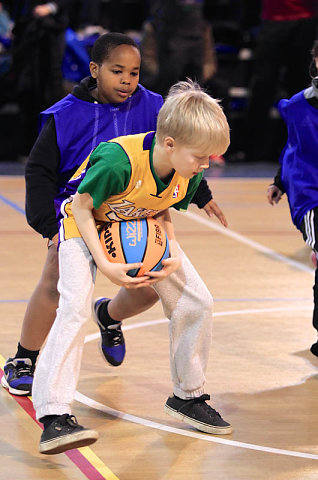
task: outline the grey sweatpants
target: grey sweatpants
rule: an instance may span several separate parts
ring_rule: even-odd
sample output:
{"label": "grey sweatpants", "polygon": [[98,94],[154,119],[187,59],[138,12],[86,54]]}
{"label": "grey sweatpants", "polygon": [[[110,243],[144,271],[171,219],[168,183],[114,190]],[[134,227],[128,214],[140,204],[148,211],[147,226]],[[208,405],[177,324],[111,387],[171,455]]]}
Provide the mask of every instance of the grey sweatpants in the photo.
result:
{"label": "grey sweatpants", "polygon": [[[59,260],[60,276],[58,286],[60,297],[56,318],[40,357],[35,372],[33,387],[33,402],[38,420],[47,415],[60,415],[66,413],[70,414],[80,370],[85,332],[85,325],[91,315],[91,307],[96,271],[95,263],[83,240],[79,238],[62,242],[59,252]],[[162,281],[157,283],[154,287],[160,298],[165,314],[170,321],[169,331],[170,341],[170,357],[171,373],[174,393],[182,399],[197,397],[204,393],[205,373],[207,365],[211,340],[212,298],[207,288],[184,253],[182,251],[182,265],[178,270]]]}

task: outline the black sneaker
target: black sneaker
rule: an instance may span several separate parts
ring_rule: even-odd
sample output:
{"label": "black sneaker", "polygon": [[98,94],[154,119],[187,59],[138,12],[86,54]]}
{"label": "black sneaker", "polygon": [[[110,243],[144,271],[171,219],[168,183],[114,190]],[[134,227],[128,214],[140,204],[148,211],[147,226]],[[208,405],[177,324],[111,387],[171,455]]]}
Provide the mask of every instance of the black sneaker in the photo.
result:
{"label": "black sneaker", "polygon": [[223,420],[219,413],[205,402],[210,399],[210,395],[204,394],[202,396],[188,400],[183,400],[175,396],[169,397],[165,405],[165,409],[166,413],[191,425],[201,431],[212,434],[228,434],[232,433],[232,426],[227,422]]}
{"label": "black sneaker", "polygon": [[317,342],[313,344],[310,349],[313,354],[318,357],[318,342]]}
{"label": "black sneaker", "polygon": [[3,368],[4,374],[1,380],[1,384],[4,388],[8,389],[10,393],[14,395],[25,396],[31,395],[33,379],[34,375],[34,367],[30,358],[8,358]]}
{"label": "black sneaker", "polygon": [[106,321],[100,318],[100,308],[102,304],[109,303],[110,299],[104,297],[100,297],[93,301],[93,305],[94,319],[100,329],[101,335],[101,341],[100,346],[101,352],[103,356],[108,363],[113,366],[119,366],[123,361],[126,353],[124,337],[121,328],[121,322],[116,322],[116,324],[112,324],[105,326]]}
{"label": "black sneaker", "polygon": [[62,452],[76,448],[87,446],[95,442],[98,438],[98,433],[93,430],[87,429],[80,425],[78,423],[75,416],[67,414],[62,415],[57,417],[43,432],[40,439],[39,452],[43,454],[49,454],[47,455],[62,453]]}

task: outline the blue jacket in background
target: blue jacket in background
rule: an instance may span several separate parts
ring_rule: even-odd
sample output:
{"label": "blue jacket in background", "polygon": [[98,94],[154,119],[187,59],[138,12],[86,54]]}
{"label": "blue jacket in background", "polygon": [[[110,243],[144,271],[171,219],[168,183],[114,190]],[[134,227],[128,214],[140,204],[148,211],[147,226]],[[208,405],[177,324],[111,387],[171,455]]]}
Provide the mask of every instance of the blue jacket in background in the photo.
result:
{"label": "blue jacket in background", "polygon": [[281,174],[281,178],[283,186],[287,194],[291,214],[293,222],[299,230],[305,213],[318,205],[318,109],[310,105],[306,99],[303,90],[295,95],[289,100],[281,100],[278,106],[280,113],[286,124],[288,131],[288,139],[280,158],[280,162],[282,167]]}

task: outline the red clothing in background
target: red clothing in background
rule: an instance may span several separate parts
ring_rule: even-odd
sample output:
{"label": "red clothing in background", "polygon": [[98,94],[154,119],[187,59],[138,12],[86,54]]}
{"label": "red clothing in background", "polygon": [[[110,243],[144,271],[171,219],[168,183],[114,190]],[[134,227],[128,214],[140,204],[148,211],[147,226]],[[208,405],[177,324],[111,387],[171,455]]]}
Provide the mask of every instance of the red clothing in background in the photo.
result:
{"label": "red clothing in background", "polygon": [[263,0],[262,5],[262,16],[261,14],[263,20],[281,21],[290,21],[302,19],[310,18],[314,17],[317,12],[317,0]]}

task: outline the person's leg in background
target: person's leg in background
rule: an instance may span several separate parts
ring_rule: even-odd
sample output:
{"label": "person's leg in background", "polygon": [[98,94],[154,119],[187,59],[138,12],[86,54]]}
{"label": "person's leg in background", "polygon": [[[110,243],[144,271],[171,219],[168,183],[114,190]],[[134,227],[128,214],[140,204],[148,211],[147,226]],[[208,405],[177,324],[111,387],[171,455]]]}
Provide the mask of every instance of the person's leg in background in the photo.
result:
{"label": "person's leg in background", "polygon": [[286,39],[285,22],[280,22],[264,21],[262,27],[255,53],[253,61],[253,71],[250,89],[250,92],[244,127],[244,151],[246,155],[246,160],[252,162],[263,160],[267,161],[273,159],[267,158],[270,154],[268,147],[272,140],[269,136],[269,129],[270,123],[269,118],[270,110],[275,100],[282,66],[283,66],[286,60]]}

